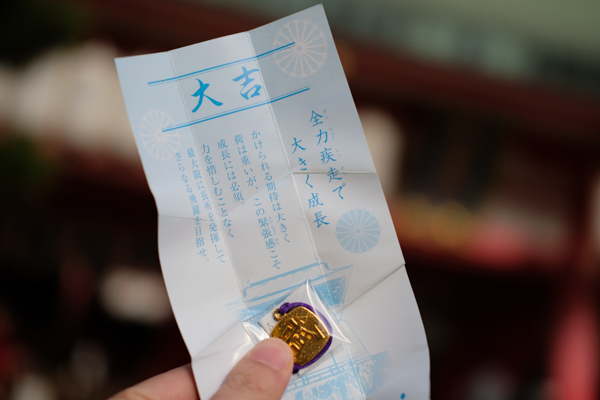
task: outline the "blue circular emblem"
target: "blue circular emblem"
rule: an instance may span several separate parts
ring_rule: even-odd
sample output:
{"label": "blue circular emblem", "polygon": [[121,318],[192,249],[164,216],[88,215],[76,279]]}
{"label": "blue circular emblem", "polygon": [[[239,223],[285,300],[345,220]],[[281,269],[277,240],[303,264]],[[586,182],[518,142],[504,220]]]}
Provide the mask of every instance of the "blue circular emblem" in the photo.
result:
{"label": "blue circular emblem", "polygon": [[347,212],[341,216],[336,225],[336,237],[341,246],[350,252],[355,253],[365,253],[372,249],[377,243],[381,234],[381,227],[376,217],[371,213],[363,209],[355,209]]}

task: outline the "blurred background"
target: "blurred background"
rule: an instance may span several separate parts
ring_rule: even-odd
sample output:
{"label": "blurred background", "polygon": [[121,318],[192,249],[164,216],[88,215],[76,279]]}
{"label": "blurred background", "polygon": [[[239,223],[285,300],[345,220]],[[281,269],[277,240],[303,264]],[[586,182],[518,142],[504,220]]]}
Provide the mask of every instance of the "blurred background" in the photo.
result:
{"label": "blurred background", "polygon": [[[600,150],[600,2],[592,0],[506,0],[499,2],[468,0],[323,0],[342,62],[382,181],[425,325],[431,352],[432,399],[546,399],[597,400],[599,375]],[[318,3],[310,0],[4,0],[0,8],[0,400],[102,399],[133,383],[190,360],[170,310],[157,256],[156,213],[129,126],[113,61],[114,57],[166,50],[247,30]]]}

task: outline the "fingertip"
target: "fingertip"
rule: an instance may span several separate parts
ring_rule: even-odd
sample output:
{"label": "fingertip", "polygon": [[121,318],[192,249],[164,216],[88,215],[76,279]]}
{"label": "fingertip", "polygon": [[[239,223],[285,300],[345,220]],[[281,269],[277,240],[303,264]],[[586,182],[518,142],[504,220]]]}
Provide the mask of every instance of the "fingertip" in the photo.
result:
{"label": "fingertip", "polygon": [[248,356],[254,360],[263,363],[272,368],[278,371],[282,371],[290,368],[293,364],[293,355],[291,350],[285,342],[276,338],[268,338],[257,343]]}
{"label": "fingertip", "polygon": [[280,339],[270,338],[257,343],[251,351],[236,364],[227,376],[220,388],[214,396],[212,400],[253,400],[280,399],[284,393],[289,382],[293,368],[293,354],[288,345]]}

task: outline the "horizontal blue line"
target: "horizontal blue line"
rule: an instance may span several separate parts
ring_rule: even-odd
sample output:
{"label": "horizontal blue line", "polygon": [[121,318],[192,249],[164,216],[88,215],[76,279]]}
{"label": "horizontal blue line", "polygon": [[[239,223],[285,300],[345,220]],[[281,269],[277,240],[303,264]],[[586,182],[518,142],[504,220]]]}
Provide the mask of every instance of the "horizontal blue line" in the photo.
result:
{"label": "horizontal blue line", "polygon": [[297,273],[304,270],[310,269],[316,266],[320,265],[320,263],[313,263],[302,267],[298,268],[294,270],[286,272],[282,274],[278,275],[259,281],[256,282],[244,288],[243,290],[247,290],[251,288],[255,287],[286,276],[289,275]]}
{"label": "horizontal blue line", "polygon": [[230,66],[245,62],[252,60],[261,58],[286,49],[296,44],[293,42],[288,44],[253,57],[250,57],[243,59],[227,63],[216,66],[193,72],[188,73],[180,76],[154,81],[148,82],[148,85],[156,85],[166,83],[183,79],[196,75]]}
{"label": "horizontal blue line", "polygon": [[[267,294],[250,299],[248,300],[251,301],[257,301],[276,295],[283,293],[287,291],[290,291],[302,285],[305,285],[304,281],[303,283],[296,284]],[[311,278],[311,282],[316,282],[325,279],[325,275],[319,275],[319,276],[315,278]]]}
{"label": "horizontal blue line", "polygon": [[233,114],[239,112],[254,108],[272,103],[292,96],[310,90],[309,86],[296,91],[285,94],[264,102],[258,103],[245,107],[243,107],[226,112],[201,119],[192,121],[187,123],[164,128],[161,132],[167,132],[194,125],[214,119]]}

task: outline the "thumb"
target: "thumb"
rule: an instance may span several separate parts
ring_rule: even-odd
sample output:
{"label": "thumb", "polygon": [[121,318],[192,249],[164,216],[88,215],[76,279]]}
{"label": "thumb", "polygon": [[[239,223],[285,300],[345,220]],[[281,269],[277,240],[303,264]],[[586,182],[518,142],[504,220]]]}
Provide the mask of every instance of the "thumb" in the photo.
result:
{"label": "thumb", "polygon": [[270,338],[257,343],[255,347],[239,361],[237,365],[230,371],[217,393],[213,396],[212,400],[276,400],[281,399],[289,382],[293,367],[293,358],[292,351],[286,343],[279,339]]}

